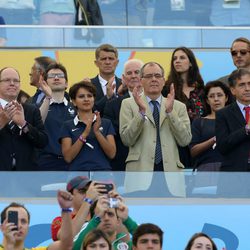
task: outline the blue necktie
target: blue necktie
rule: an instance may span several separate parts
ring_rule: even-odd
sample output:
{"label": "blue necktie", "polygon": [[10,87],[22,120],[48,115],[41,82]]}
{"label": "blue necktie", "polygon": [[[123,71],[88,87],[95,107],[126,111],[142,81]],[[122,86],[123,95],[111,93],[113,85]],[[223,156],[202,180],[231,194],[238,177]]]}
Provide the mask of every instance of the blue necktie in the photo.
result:
{"label": "blue necktie", "polygon": [[160,118],[159,111],[157,105],[157,101],[151,101],[151,103],[152,103],[154,107],[153,112],[153,116],[155,123],[157,132],[156,141],[155,158],[155,164],[159,164],[162,160],[162,155],[160,139],[159,126],[159,122]]}

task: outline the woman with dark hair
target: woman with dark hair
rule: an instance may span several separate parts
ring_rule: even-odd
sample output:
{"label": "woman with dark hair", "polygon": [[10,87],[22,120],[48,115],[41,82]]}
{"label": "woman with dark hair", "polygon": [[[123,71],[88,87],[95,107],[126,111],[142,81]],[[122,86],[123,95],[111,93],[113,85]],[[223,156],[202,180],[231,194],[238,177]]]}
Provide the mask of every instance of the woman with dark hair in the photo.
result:
{"label": "woman with dark hair", "polygon": [[217,250],[217,247],[212,239],[207,235],[201,232],[202,233],[198,233],[194,234],[188,242],[185,248],[185,250],[194,250],[198,249],[209,250]]}
{"label": "woman with dark hair", "polygon": [[188,113],[191,121],[195,118],[204,115],[204,99],[203,94],[204,86],[204,82],[200,74],[198,65],[195,57],[193,52],[189,48],[183,47],[177,47],[173,52],[171,59],[171,66],[169,75],[162,93],[165,98],[169,92],[170,86],[173,82],[175,91],[175,99],[176,99],[186,104]]}
{"label": "woman with dark hair", "polygon": [[100,117],[100,113],[91,109],[93,109],[96,93],[95,86],[89,82],[83,81],[73,85],[69,91],[69,95],[73,103],[77,110],[77,115],[75,118],[64,123],[61,130],[61,136],[62,152],[66,162],[70,163],[70,170],[77,171],[92,171],[111,170],[110,161],[116,155],[116,147],[114,139],[114,129],[110,120],[106,119]]}
{"label": "woman with dark hair", "polygon": [[[173,51],[171,59],[171,66],[168,78],[163,89],[162,94],[165,98],[168,95],[170,87],[172,83],[174,84],[175,94],[175,99],[180,101],[185,104],[187,109],[191,123],[195,118],[203,116],[205,113],[204,86],[204,83],[199,71],[199,68],[195,57],[193,52],[189,48],[183,47],[178,47]],[[188,147],[178,147],[179,151],[180,159],[184,166],[188,168],[192,167],[192,164],[189,149]]]}
{"label": "woman with dark hair", "polygon": [[230,90],[228,86],[223,83],[219,81],[211,81],[206,84],[204,91],[208,113],[207,116],[196,119],[192,124],[191,128],[192,130],[192,140],[190,144],[191,155],[195,161],[195,167],[199,171],[219,171],[220,169],[222,158],[216,147],[215,128],[215,116],[216,112],[224,107],[228,104],[232,102],[233,98]]}
{"label": "woman with dark hair", "polygon": [[94,229],[88,233],[84,239],[81,250],[93,250],[97,249],[108,250],[112,250],[112,246],[107,236],[102,230],[98,229]]}

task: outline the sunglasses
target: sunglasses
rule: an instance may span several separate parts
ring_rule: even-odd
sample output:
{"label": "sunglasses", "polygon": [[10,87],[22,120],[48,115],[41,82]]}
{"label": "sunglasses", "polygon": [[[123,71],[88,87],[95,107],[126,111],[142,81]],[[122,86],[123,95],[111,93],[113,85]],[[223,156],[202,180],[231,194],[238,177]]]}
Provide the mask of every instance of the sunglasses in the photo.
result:
{"label": "sunglasses", "polygon": [[50,73],[48,74],[47,75],[48,80],[49,79],[57,77],[58,78],[65,78],[65,77],[64,73]]}
{"label": "sunglasses", "polygon": [[231,54],[233,57],[238,55],[239,52],[241,56],[242,54],[242,56],[247,54],[249,51],[250,50],[246,50],[242,49],[243,50],[235,51],[237,50],[233,50],[232,49]]}

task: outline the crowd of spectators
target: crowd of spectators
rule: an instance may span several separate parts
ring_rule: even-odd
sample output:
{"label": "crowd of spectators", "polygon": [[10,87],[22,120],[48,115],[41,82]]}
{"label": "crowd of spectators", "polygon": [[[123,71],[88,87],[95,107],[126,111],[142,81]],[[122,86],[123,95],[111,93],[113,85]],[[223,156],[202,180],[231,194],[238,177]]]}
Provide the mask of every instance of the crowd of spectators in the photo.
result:
{"label": "crowd of spectators", "polygon": [[[204,84],[194,54],[188,47],[177,47],[172,54],[169,76],[165,78],[165,71],[159,63],[131,59],[124,64],[124,70],[120,79],[115,73],[119,60],[117,48],[106,43],[97,48],[95,62],[99,72],[95,78],[87,77],[72,85],[67,94],[68,81],[67,70],[63,65],[47,57],[36,58],[31,73],[31,84],[37,88],[36,94],[30,97],[21,91],[19,71],[9,66],[0,70],[0,119],[1,171],[22,171],[27,170],[38,171],[128,171],[125,181],[125,187],[128,192],[143,190],[150,194],[150,190],[160,188],[163,195],[185,196],[185,180],[180,174],[177,179],[162,175],[162,179],[155,179],[154,172],[181,172],[185,168],[193,168],[199,171],[250,171],[249,153],[250,149],[249,137],[250,133],[249,109],[250,101],[250,41],[242,37],[234,40],[230,49],[233,61],[237,69],[223,78]],[[67,191],[59,191],[57,198],[63,214],[52,222],[52,237],[55,241],[47,249],[92,249],[99,246],[105,249],[128,249],[141,250],[148,246],[156,250],[163,249],[163,231],[156,225],[149,223],[139,225],[130,218],[125,200],[113,189],[107,192],[105,184],[79,177],[68,182]],[[1,24],[23,24],[70,25],[75,24],[76,1],[26,1],[0,1]],[[170,1],[166,9],[173,14],[160,25],[184,24],[189,25],[197,25],[203,15],[207,15],[203,24],[207,25],[220,23],[217,12],[229,13],[234,8],[247,8],[248,1],[236,1],[217,6],[214,0],[204,14],[200,9],[200,3],[184,1]],[[17,250],[25,248],[24,241],[27,235],[30,219],[29,212],[23,205],[12,203],[1,212],[1,227],[4,237],[0,249],[13,249]],[[129,7],[137,9],[131,14],[130,25],[158,23],[160,10],[165,3],[158,1],[136,1]],[[210,237],[202,233],[196,233],[187,244],[185,250],[191,250],[203,247],[210,249],[217,250],[216,245]],[[225,195],[235,193],[249,196],[250,191],[245,178],[234,180],[243,184],[241,189],[235,190],[229,186],[225,176],[218,186],[219,194]],[[248,16],[233,20],[231,25],[249,25]],[[99,1],[101,10],[106,7],[114,7],[117,1]],[[10,220],[10,211],[17,211],[17,224]],[[0,38],[1,46],[6,42],[6,34],[1,31]],[[143,178],[138,178],[134,171],[147,172]],[[77,7],[84,14],[79,0]],[[137,11],[147,14],[137,16]]]}
{"label": "crowd of spectators", "polygon": [[[208,83],[205,87],[194,54],[188,47],[177,47],[172,54],[169,76],[165,79],[165,72],[161,65],[156,62],[143,63],[136,59],[129,60],[125,63],[122,78],[117,77],[115,73],[119,60],[118,50],[110,44],[102,44],[95,51],[95,64],[100,72],[93,78],[86,77],[81,81],[72,85],[67,93],[68,77],[66,67],[48,57],[36,57],[30,75],[30,82],[38,91],[22,105],[17,100],[21,87],[19,72],[12,67],[3,68],[0,72],[1,130],[2,156],[4,160],[0,164],[1,170],[66,171],[126,171],[124,186],[127,192],[143,190],[150,194],[150,190],[162,189],[161,195],[185,196],[185,180],[182,174],[184,168],[193,168],[199,171],[209,170],[248,171],[248,127],[245,128],[244,121],[248,118],[247,108],[243,109],[248,103],[248,88],[239,94],[237,88],[242,79],[249,78],[250,56],[249,39],[240,37],[234,40],[231,47],[231,53],[233,61],[238,70],[226,77],[224,83],[220,79]],[[233,130],[225,124],[221,127],[217,120],[217,112],[232,102],[242,105],[241,122],[238,126],[241,141],[231,139]],[[179,172],[176,178],[162,175],[160,180],[153,172]],[[244,152],[238,148],[237,152],[241,157],[235,158],[231,151],[239,144],[245,142]],[[229,163],[229,156],[233,158]],[[137,177],[144,172],[144,176]]]}
{"label": "crowd of spectators", "polygon": [[[160,250],[164,249],[164,232],[158,225],[152,223],[144,222],[139,225],[130,217],[128,208],[123,197],[117,192],[115,186],[109,182],[112,186],[111,190],[107,190],[105,184],[90,180],[84,176],[76,176],[67,183],[67,190],[63,191],[59,190],[57,194],[57,200],[61,210],[61,216],[56,217],[51,224],[51,236],[53,240],[49,246],[32,247],[33,250],[43,250],[47,249],[52,250],[71,250],[89,250],[93,249],[114,250],[119,250],[123,249],[130,250],[143,250],[147,249]],[[28,236],[29,225],[31,220],[29,212],[25,206],[20,203],[12,202],[1,211],[1,230],[3,234],[3,239],[0,245],[0,249],[9,250],[17,250],[26,249],[25,241]],[[207,234],[200,232],[194,234],[187,243],[186,250],[205,249],[217,250],[215,243]]]}

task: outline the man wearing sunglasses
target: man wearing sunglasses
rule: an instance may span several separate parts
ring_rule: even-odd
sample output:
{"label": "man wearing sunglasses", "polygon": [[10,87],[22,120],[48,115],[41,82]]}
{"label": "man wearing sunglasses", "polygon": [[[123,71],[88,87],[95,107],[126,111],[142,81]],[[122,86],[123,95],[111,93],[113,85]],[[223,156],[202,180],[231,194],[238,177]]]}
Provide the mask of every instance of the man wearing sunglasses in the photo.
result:
{"label": "man wearing sunglasses", "polygon": [[[245,68],[250,69],[250,42],[247,38],[241,37],[239,37],[233,41],[230,51],[233,61],[234,65],[238,68]],[[225,76],[220,78],[219,80],[229,86],[229,80],[228,82],[229,75],[227,75]]]}
{"label": "man wearing sunglasses", "polygon": [[59,135],[61,126],[63,122],[74,118],[76,114],[75,108],[72,103],[67,100],[65,96],[65,89],[67,88],[68,82],[67,72],[65,68],[62,64],[54,63],[49,65],[45,72],[44,77],[40,76],[39,85],[45,96],[43,100],[40,108],[42,119],[44,123],[46,133],[47,133],[49,138],[49,142],[45,148],[39,153],[38,164],[39,170],[46,171],[67,171],[69,166],[64,160],[61,150],[61,146],[59,142]]}

